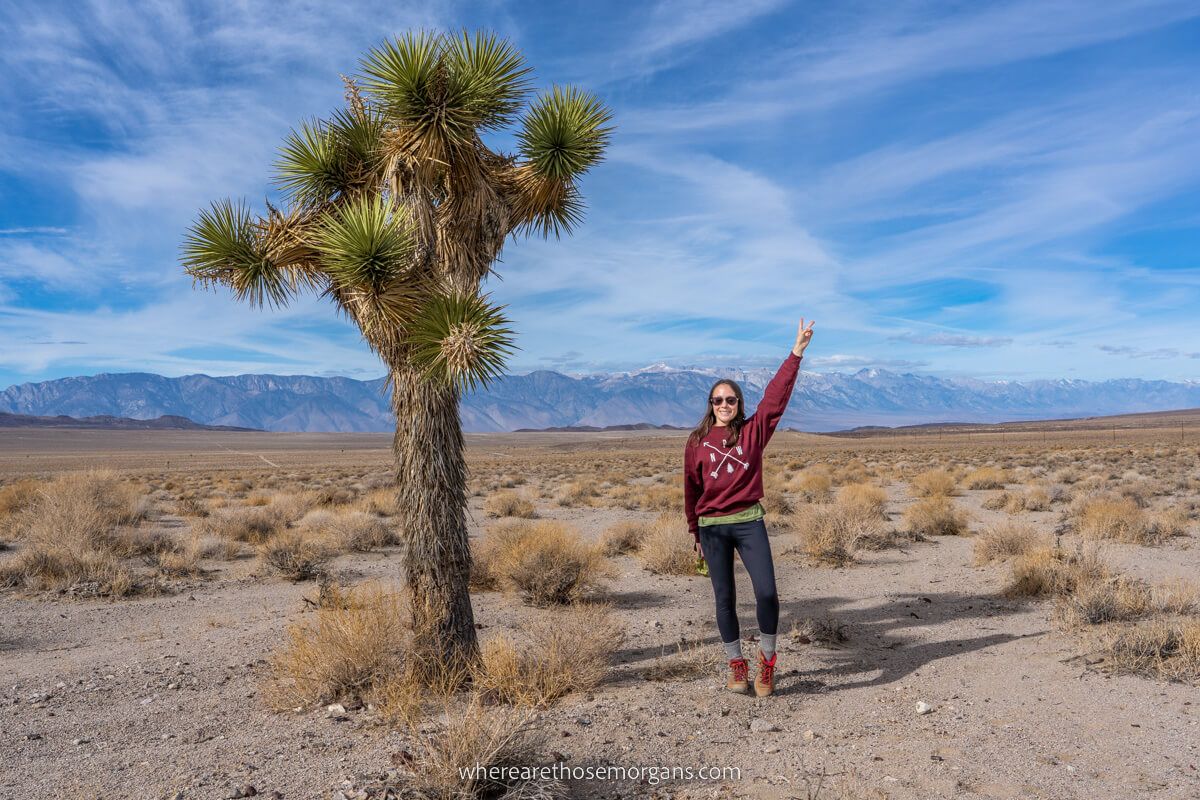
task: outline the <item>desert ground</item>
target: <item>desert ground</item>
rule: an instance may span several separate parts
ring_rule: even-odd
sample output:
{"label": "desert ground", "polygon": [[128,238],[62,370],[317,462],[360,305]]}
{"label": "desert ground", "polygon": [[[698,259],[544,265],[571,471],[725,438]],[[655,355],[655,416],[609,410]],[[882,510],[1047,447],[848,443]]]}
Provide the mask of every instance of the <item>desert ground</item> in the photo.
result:
{"label": "desert ground", "polygon": [[[422,676],[406,656],[400,543],[388,435],[0,430],[0,798],[444,797],[721,798],[1194,798],[1200,796],[1200,548],[1200,427],[1193,416],[1162,421],[921,432],[841,438],[780,431],[766,452],[765,495],[782,607],[777,692],[766,699],[728,693],[708,578],[697,576],[682,510],[680,432],[467,435],[473,603],[483,656],[466,686]],[[609,777],[474,784],[456,770],[476,764],[611,769]],[[739,609],[745,653],[755,653],[754,597],[739,564]]]}

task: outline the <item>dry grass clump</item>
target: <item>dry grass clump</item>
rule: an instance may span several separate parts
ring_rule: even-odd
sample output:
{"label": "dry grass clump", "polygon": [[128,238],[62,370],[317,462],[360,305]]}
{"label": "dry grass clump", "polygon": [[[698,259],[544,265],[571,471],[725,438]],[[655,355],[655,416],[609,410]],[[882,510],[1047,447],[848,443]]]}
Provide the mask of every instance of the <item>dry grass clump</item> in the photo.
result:
{"label": "dry grass clump", "polygon": [[1022,555],[1044,543],[1031,525],[1010,522],[1006,522],[986,528],[975,539],[973,556],[975,565],[979,566],[996,561],[1003,561]]}
{"label": "dry grass clump", "polygon": [[288,515],[281,512],[281,507],[269,506],[234,509],[211,515],[198,526],[198,530],[231,540],[255,545],[265,543],[285,529],[289,523]]}
{"label": "dry grass clump", "polygon": [[602,534],[600,540],[600,549],[607,558],[637,551],[648,532],[649,527],[645,522],[637,521],[621,521],[609,526]]}
{"label": "dry grass clump", "polygon": [[652,486],[645,487],[635,496],[637,501],[637,508],[648,511],[682,511],[684,499],[682,486],[675,485],[663,486]]}
{"label": "dry grass clump", "polygon": [[839,505],[861,507],[864,512],[877,517],[881,520],[886,520],[887,494],[885,490],[877,486],[867,483],[853,483],[844,485],[838,490],[837,501]]}
{"label": "dry grass clump", "polygon": [[407,611],[400,596],[377,585],[364,585],[348,591],[343,602],[321,605],[313,617],[288,627],[286,645],[274,654],[270,662],[270,673],[264,688],[265,698],[278,710],[300,707],[312,707],[339,701],[359,705],[369,701],[373,692],[391,678],[405,673],[408,638]]}
{"label": "dry grass clump", "polygon": [[396,516],[399,512],[397,501],[396,488],[377,488],[358,498],[355,504],[357,509],[377,516],[386,517]]}
{"label": "dry grass clump", "polygon": [[776,487],[765,488],[761,502],[767,513],[772,515],[777,521],[782,521],[795,510],[792,501],[784,492],[782,488]]}
{"label": "dry grass clump", "polygon": [[931,497],[948,497],[957,494],[957,481],[953,474],[943,469],[932,469],[918,474],[912,478],[909,484],[910,492],[916,497],[924,498]]}
{"label": "dry grass clump", "polygon": [[855,561],[855,553],[866,541],[878,539],[885,533],[883,519],[868,505],[850,502],[837,502],[826,504],[813,504],[802,509],[793,519],[792,526],[800,536],[799,546],[785,548],[784,553],[799,552],[816,562],[838,566],[845,566]]}
{"label": "dry grass clump", "polygon": [[[529,772],[529,767],[538,763],[538,751],[545,745],[542,735],[535,732],[531,712],[490,706],[474,700],[460,715],[447,712],[445,727],[431,735],[412,729],[417,750],[406,790],[412,792],[413,796],[433,800],[483,800],[487,798],[508,798],[512,800],[555,800],[568,796],[564,783]],[[501,779],[489,778],[489,774],[504,775]]]}
{"label": "dry grass clump", "polygon": [[722,662],[717,650],[713,646],[698,642],[679,642],[677,646],[676,652],[662,655],[640,673],[645,680],[655,682],[668,682],[689,680],[711,674]]}
{"label": "dry grass clump", "polygon": [[210,515],[210,511],[206,503],[201,499],[194,495],[189,494],[181,497],[176,500],[175,507],[175,514],[181,517],[186,517],[205,518]]}
{"label": "dry grass clump", "polygon": [[1003,593],[1010,597],[1048,597],[1063,596],[1074,592],[1077,586],[1107,580],[1113,573],[1097,550],[1079,550],[1069,553],[1059,548],[1048,546],[1034,546],[1015,558],[1012,563],[1012,581]]}
{"label": "dry grass clump", "polygon": [[318,510],[310,512],[297,523],[298,528],[326,537],[337,544],[336,549],[363,552],[367,552],[400,543],[400,537],[394,526],[378,516],[362,511],[357,510],[337,512]]}
{"label": "dry grass clump", "polygon": [[1103,646],[1106,668],[1118,673],[1133,674],[1170,680],[1194,682],[1200,678],[1200,618],[1154,618],[1125,626],[1117,626],[1109,633]]}
{"label": "dry grass clump", "polygon": [[563,486],[554,497],[559,506],[569,507],[592,506],[600,493],[598,487],[594,481],[573,481]]}
{"label": "dry grass clump", "polygon": [[337,553],[337,548],[329,540],[308,535],[301,531],[290,530],[270,538],[258,546],[258,554],[262,565],[293,581],[308,580],[325,574],[329,563]]}
{"label": "dry grass clump", "polygon": [[694,548],[695,540],[675,516],[665,514],[659,516],[647,529],[636,555],[644,568],[655,574],[674,575],[695,575],[696,555]]}
{"label": "dry grass clump", "polygon": [[484,505],[484,513],[491,518],[511,517],[531,519],[537,516],[535,507],[533,503],[516,492],[512,491],[504,491],[490,496]]}
{"label": "dry grass clump", "polygon": [[1139,542],[1144,541],[1147,524],[1146,515],[1140,506],[1130,498],[1107,495],[1090,495],[1082,498],[1076,502],[1072,510],[1076,532],[1086,537],[1101,539],[1113,539],[1129,542]]}
{"label": "dry grass clump", "polygon": [[[19,497],[20,509],[9,520],[7,533],[24,542],[24,547],[16,556],[0,565],[0,583],[36,590],[79,590],[85,594],[127,596],[145,588],[121,560],[152,552],[158,544],[135,530],[120,527],[137,523],[145,514],[145,501],[134,487],[120,481],[114,473],[106,471],[89,471],[64,474],[38,487],[35,494]],[[16,498],[10,496],[10,502],[16,507]]]}
{"label": "dry grass clump", "polygon": [[0,488],[0,522],[5,518],[19,513],[34,504],[37,498],[42,482],[31,479],[22,479]]}
{"label": "dry grass clump", "polygon": [[944,495],[931,495],[918,500],[905,509],[903,516],[905,530],[912,534],[923,536],[961,535],[967,533],[967,520],[965,514],[954,506],[954,502]]}
{"label": "dry grass clump", "polygon": [[556,521],[524,522],[515,521],[494,526],[482,544],[477,547],[474,559],[473,582],[482,589],[489,586],[517,590],[531,605],[544,606],[577,602],[598,589],[608,570],[601,550],[583,539],[574,529]]}
{"label": "dry grass clump", "polygon": [[613,655],[623,639],[623,630],[608,608],[602,605],[580,604],[556,613],[552,619],[544,618],[536,622],[529,631],[529,641],[519,643],[507,636],[492,637],[483,644],[479,665],[472,677],[473,686],[485,699],[519,706],[545,707],[569,693],[587,691],[597,686],[607,673]]}
{"label": "dry grass clump", "polygon": [[789,489],[808,503],[820,503],[827,502],[831,495],[833,480],[827,469],[820,467],[813,467],[805,470],[794,476],[789,485]]}
{"label": "dry grass clump", "polygon": [[1008,475],[1002,470],[991,467],[982,467],[967,474],[963,480],[964,485],[969,489],[975,490],[994,489],[1002,489],[1009,481]]}

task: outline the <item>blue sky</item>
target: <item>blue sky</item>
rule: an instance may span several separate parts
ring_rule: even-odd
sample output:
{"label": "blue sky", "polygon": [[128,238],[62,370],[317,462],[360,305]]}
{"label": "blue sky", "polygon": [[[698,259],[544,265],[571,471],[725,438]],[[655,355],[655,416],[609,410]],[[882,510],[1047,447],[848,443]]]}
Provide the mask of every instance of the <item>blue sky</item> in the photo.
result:
{"label": "blue sky", "polygon": [[584,179],[588,220],[571,240],[511,240],[488,290],[508,307],[520,336],[512,371],[551,368],[574,373],[638,368],[649,364],[762,366],[777,363],[792,342],[798,316],[818,321],[807,368],[846,371],[867,367],[988,379],[1200,378],[1200,8],[1196,3],[1051,0],[977,3],[658,2],[650,3],[156,2],[9,0],[0,11],[0,305],[0,385],[103,372],[149,371],[167,375],[261,372],[376,377],[383,369],[353,330],[315,297],[273,312],[237,304],[224,292],[194,290],[178,266],[179,243],[198,210],[217,198],[243,196],[262,209],[277,147],[292,126],[340,106],[340,73],[354,74],[362,52],[409,28],[487,28],[512,39],[527,56],[539,87],[572,82],[599,94],[614,110],[617,129],[607,160]]}

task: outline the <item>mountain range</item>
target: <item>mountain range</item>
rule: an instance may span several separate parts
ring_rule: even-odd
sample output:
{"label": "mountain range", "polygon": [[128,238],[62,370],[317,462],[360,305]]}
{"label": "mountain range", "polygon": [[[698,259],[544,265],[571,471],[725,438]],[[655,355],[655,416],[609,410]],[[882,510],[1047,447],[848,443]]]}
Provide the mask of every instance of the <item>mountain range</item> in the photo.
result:
{"label": "mountain range", "polygon": [[[1094,416],[1200,407],[1200,382],[1129,379],[1090,381],[1068,379],[1019,382],[936,377],[865,368],[853,373],[802,371],[781,426],[817,432],[873,425],[893,426],[940,422],[992,422]],[[394,429],[384,378],[362,381],[339,377],[258,375],[165,377],[144,372],[66,378],[12,386],[0,393],[0,411],[16,414],[80,417],[102,415],[146,419],[175,414],[203,424],[281,431],[386,431]],[[547,370],[504,376],[485,389],[465,395],[460,409],[464,430],[474,432],[638,424],[692,427],[705,411],[704,400],[713,381],[724,376],[740,382],[751,410],[757,403],[773,369],[727,370],[670,367],[660,364],[635,371],[574,377]]]}

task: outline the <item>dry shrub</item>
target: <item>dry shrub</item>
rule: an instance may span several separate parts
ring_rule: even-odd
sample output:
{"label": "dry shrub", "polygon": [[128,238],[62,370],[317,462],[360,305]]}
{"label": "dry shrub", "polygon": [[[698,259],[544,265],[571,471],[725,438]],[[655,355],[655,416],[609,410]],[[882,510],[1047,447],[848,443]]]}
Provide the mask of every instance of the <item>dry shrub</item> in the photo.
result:
{"label": "dry shrub", "polygon": [[0,488],[0,519],[20,512],[34,504],[38,496],[39,489],[43,484],[39,481],[31,479],[23,479]]}
{"label": "dry shrub", "polygon": [[921,498],[906,508],[903,516],[905,528],[910,533],[924,536],[961,535],[967,532],[967,521],[964,513],[957,509],[952,500],[943,495],[934,495]]}
{"label": "dry shrub", "polygon": [[312,512],[301,521],[301,526],[318,531],[338,543],[340,549],[361,552],[368,552],[383,547],[400,544],[400,538],[395,528],[379,517],[362,511],[350,511],[339,513],[318,511]]}
{"label": "dry shrub", "polygon": [[399,511],[397,503],[397,493],[395,488],[380,488],[369,492],[357,500],[356,505],[359,510],[379,516],[396,516]]}
{"label": "dry shrub", "polygon": [[487,699],[519,706],[543,707],[572,692],[587,691],[596,687],[607,673],[613,654],[620,645],[623,635],[622,627],[605,605],[580,604],[555,613],[553,618],[541,618],[530,627],[528,643],[519,643],[506,636],[493,637],[484,643],[478,668],[472,678],[475,688]]}
{"label": "dry shrub", "polygon": [[1121,574],[1087,580],[1076,580],[1072,590],[1059,598],[1057,612],[1060,620],[1066,627],[1075,627],[1138,619],[1152,610],[1152,599],[1149,586]]}
{"label": "dry shrub", "polygon": [[204,530],[233,541],[260,544],[265,542],[277,535],[286,527],[287,522],[277,510],[269,507],[253,507],[244,509],[236,509],[209,517],[204,526]]}
{"label": "dry shrub", "polygon": [[404,674],[407,668],[405,656],[408,641],[407,612],[400,596],[372,583],[348,591],[345,602],[320,606],[313,617],[291,625],[287,631],[287,644],[271,657],[269,678],[264,688],[265,698],[278,710],[317,706],[338,701],[360,704],[368,701],[373,691],[395,676]]}
{"label": "dry shrub", "polygon": [[282,533],[269,539],[258,546],[258,553],[261,563],[266,567],[293,581],[312,579],[325,573],[327,565],[337,553],[336,547],[328,540],[307,535],[303,532],[294,530]]}
{"label": "dry shrub", "polygon": [[957,481],[951,473],[943,469],[933,469],[921,473],[913,477],[909,487],[911,492],[914,496],[923,498],[932,497],[948,497],[957,494]]}
{"label": "dry shrub", "polygon": [[476,552],[474,576],[477,585],[492,585],[519,591],[528,603],[538,606],[576,602],[596,590],[608,569],[600,549],[587,542],[573,529],[560,522],[553,521],[527,522],[522,521],[495,525]]}
{"label": "dry shrub", "polygon": [[37,488],[35,497],[23,497],[21,509],[9,520],[9,532],[25,542],[25,547],[14,557],[0,566],[0,583],[37,590],[64,590],[76,588],[87,594],[126,596],[142,588],[121,559],[152,552],[156,542],[134,531],[117,527],[139,521],[144,515],[144,501],[136,489],[107,471],[90,471],[64,474]]}
{"label": "dry shrub", "polygon": [[1134,500],[1107,494],[1101,494],[1079,499],[1073,510],[1075,521],[1075,529],[1080,535],[1096,539],[1113,539],[1124,542],[1143,543],[1152,542],[1146,513]]}
{"label": "dry shrub", "polygon": [[1107,636],[1103,647],[1106,668],[1118,673],[1135,674],[1172,680],[1193,681],[1200,679],[1200,619],[1184,617],[1168,617],[1142,621],[1132,625],[1119,626]]}
{"label": "dry shrub", "polygon": [[765,510],[776,519],[782,521],[795,510],[792,502],[782,489],[776,488],[770,488],[765,491],[761,502]]}
{"label": "dry shrub", "polygon": [[[487,706],[475,700],[460,714],[446,713],[446,726],[432,735],[413,728],[412,737],[417,747],[409,785],[415,797],[437,800],[483,800],[487,798],[508,798],[512,800],[554,800],[568,796],[565,785],[550,778],[522,776],[522,770],[537,763],[539,749],[545,745],[542,735],[535,732],[533,716],[527,711]],[[491,769],[505,776],[501,781],[487,777]]]}
{"label": "dry shrub", "polygon": [[670,682],[688,680],[707,675],[711,675],[718,666],[722,664],[722,659],[715,648],[700,642],[679,642],[674,653],[664,653],[648,667],[642,670],[640,674],[645,680],[656,682]]}
{"label": "dry shrub", "polygon": [[1182,508],[1171,508],[1152,513],[1147,526],[1147,540],[1156,543],[1161,543],[1173,537],[1187,535],[1190,519],[1187,511]]}
{"label": "dry shrub", "polygon": [[1044,511],[1049,509],[1053,501],[1053,497],[1050,491],[1046,487],[1040,486],[1033,486],[1024,495],[1022,499],[1023,509],[1031,511]]}
{"label": "dry shrub", "polygon": [[204,572],[200,565],[201,559],[207,557],[209,551],[201,535],[193,534],[185,544],[164,537],[156,548],[143,556],[143,560],[161,576],[169,578],[188,578],[202,576]]}
{"label": "dry shrub", "polygon": [[1041,544],[1041,539],[1030,525],[1010,522],[1005,522],[985,528],[974,541],[974,562],[977,566],[997,561],[1004,561],[1014,557],[1020,556]]}
{"label": "dry shrub", "polygon": [[606,557],[611,557],[630,553],[637,550],[646,536],[649,527],[646,523],[638,521],[622,521],[613,524],[602,533],[600,540],[600,549]]}
{"label": "dry shrub", "polygon": [[560,489],[555,498],[558,505],[566,507],[592,506],[595,498],[599,496],[599,489],[593,481],[576,481],[567,484]]}
{"label": "dry shrub", "polygon": [[996,489],[1002,489],[1009,480],[1008,475],[1002,470],[991,467],[982,467],[971,472],[966,475],[963,482],[966,487],[973,490]]}
{"label": "dry shrub", "polygon": [[854,483],[842,486],[838,491],[837,500],[838,504],[845,506],[861,507],[865,513],[877,517],[881,520],[887,520],[886,508],[888,500],[886,491],[879,487],[868,483]]}
{"label": "dry shrub", "polygon": [[638,503],[638,508],[648,511],[682,511],[684,499],[682,486],[673,485],[669,486],[646,486],[635,496]]}
{"label": "dry shrub", "polygon": [[792,526],[800,535],[799,547],[785,549],[784,553],[799,551],[816,562],[840,566],[845,566],[855,561],[855,553],[868,539],[875,540],[885,533],[883,521],[868,504],[838,502],[829,504],[813,504],[802,509],[793,519]]}
{"label": "dry shrub", "polygon": [[1017,493],[1006,491],[1000,491],[989,496],[981,502],[982,507],[989,510],[1009,510],[1011,514],[1024,509],[1023,497]]}
{"label": "dry shrub", "polygon": [[178,499],[175,504],[175,514],[181,517],[188,517],[205,518],[209,516],[210,512],[208,506],[200,499],[193,495],[186,495]]}
{"label": "dry shrub", "polygon": [[792,480],[790,487],[793,492],[809,503],[823,503],[828,501],[831,495],[833,480],[826,468],[818,467],[804,470],[796,475]]}
{"label": "dry shrub", "polygon": [[356,493],[350,489],[334,486],[326,486],[316,490],[312,498],[313,505],[321,507],[328,507],[343,506],[354,502],[356,498]]}
{"label": "dry shrub", "polygon": [[694,539],[673,515],[664,514],[659,516],[647,529],[637,553],[638,558],[644,568],[655,574],[674,575],[695,575],[696,557],[694,546]]}
{"label": "dry shrub", "polygon": [[504,491],[491,496],[484,504],[484,513],[491,518],[510,517],[529,519],[537,517],[535,505],[516,492],[510,491]]}
{"label": "dry shrub", "polygon": [[1015,558],[1012,563],[1012,581],[1004,591],[1005,595],[1012,597],[1047,597],[1064,596],[1075,591],[1078,586],[1109,580],[1113,572],[1095,549],[1079,550],[1069,553],[1051,546],[1035,546]]}
{"label": "dry shrub", "polygon": [[242,504],[247,507],[263,507],[271,504],[272,500],[271,495],[260,492],[255,492],[245,497]]}

